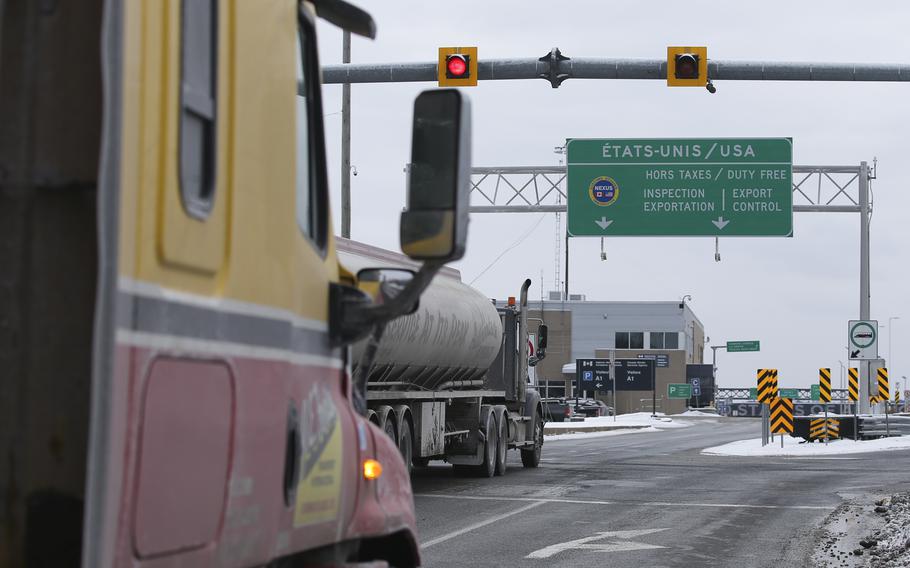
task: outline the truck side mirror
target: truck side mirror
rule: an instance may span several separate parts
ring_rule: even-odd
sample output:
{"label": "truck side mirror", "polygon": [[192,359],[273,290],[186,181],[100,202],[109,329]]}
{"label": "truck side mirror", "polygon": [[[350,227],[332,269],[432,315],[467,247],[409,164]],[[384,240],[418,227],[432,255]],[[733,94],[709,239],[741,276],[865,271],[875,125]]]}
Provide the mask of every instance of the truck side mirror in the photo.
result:
{"label": "truck side mirror", "polygon": [[402,251],[412,259],[446,262],[460,259],[464,253],[467,235],[471,158],[470,108],[467,98],[455,89],[438,89],[421,93],[415,100],[412,135],[412,151],[409,175],[407,209],[401,214],[400,237]]}
{"label": "truck side mirror", "polygon": [[[400,294],[413,279],[415,274],[413,270],[401,268],[367,268],[357,271],[357,286],[359,290],[369,295],[372,299],[374,304],[379,305],[386,303]],[[412,309],[406,313],[412,313],[418,308],[418,302],[415,302]]]}
{"label": "truck side mirror", "polygon": [[546,350],[547,344],[548,328],[546,324],[540,324],[538,328],[537,335],[537,350]]}

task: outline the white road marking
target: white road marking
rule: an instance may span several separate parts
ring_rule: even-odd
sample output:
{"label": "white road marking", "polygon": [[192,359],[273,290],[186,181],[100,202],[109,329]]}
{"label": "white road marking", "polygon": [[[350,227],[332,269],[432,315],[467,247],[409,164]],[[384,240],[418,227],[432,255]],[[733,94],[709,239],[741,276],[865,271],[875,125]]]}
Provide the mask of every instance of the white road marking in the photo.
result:
{"label": "white road marking", "polygon": [[837,505],[760,505],[736,503],[703,503],[681,502],[627,502],[592,500],[543,498],[527,497],[513,497],[437,494],[415,494],[414,498],[434,498],[468,500],[501,501],[529,501],[541,503],[556,503],[590,505],[602,505],[676,507],[738,508],[755,509],[807,510],[833,510]]}
{"label": "white road marking", "polygon": [[[637,550],[665,548],[667,547],[630,541],[629,539],[666,530],[666,528],[653,529],[600,532],[592,536],[556,544],[535,551],[528,555],[527,558],[548,558],[554,555],[567,550],[591,550],[602,552],[632,551]],[[591,541],[609,538],[625,540],[627,542],[615,542],[600,544],[589,544]]]}
{"label": "white road marking", "polygon": [[439,543],[443,542],[485,526],[544,504],[550,500],[532,500],[533,502],[528,505],[507,513],[495,516],[474,524],[430,540],[421,544],[421,548],[425,549]]}

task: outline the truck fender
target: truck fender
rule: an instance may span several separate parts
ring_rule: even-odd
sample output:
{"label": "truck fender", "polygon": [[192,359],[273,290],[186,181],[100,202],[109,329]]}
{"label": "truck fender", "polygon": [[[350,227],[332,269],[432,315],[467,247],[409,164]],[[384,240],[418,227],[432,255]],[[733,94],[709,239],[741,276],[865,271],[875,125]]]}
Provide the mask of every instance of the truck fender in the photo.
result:
{"label": "truck fender", "polygon": [[533,438],[534,432],[534,416],[539,416],[541,420],[544,420],[541,397],[538,391],[534,389],[528,389],[526,399],[524,405],[524,416],[531,418],[525,424],[524,440],[529,440]]}

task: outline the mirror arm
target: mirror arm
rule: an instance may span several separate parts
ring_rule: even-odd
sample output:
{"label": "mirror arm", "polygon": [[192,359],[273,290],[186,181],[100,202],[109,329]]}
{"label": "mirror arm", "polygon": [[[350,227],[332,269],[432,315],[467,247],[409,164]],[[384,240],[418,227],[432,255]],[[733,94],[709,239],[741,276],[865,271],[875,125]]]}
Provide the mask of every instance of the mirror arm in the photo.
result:
{"label": "mirror arm", "polygon": [[377,323],[374,326],[360,358],[356,372],[353,378],[353,405],[358,412],[362,415],[366,415],[367,410],[366,391],[367,383],[370,369],[376,356],[381,338],[385,328],[385,323]]}
{"label": "mirror arm", "polygon": [[410,312],[411,308],[432,280],[444,263],[440,261],[429,261],[424,263],[409,283],[399,294],[382,305],[362,307],[352,306],[352,319],[363,323],[372,329],[353,377],[353,405],[360,414],[365,415],[367,411],[366,395],[369,372],[374,362],[379,345],[387,323],[399,316]]}

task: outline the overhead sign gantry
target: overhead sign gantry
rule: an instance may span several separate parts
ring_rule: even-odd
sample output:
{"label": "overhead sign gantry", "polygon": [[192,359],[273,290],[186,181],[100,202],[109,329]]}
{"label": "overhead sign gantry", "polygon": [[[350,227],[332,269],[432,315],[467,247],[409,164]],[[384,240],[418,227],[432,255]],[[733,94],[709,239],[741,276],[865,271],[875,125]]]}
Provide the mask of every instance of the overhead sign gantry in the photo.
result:
{"label": "overhead sign gantry", "polygon": [[787,138],[722,139],[572,139],[567,142],[567,172],[568,230],[571,236],[792,236],[792,141]]}

